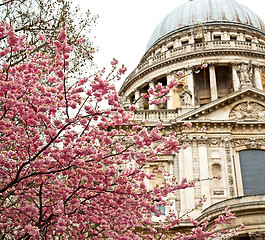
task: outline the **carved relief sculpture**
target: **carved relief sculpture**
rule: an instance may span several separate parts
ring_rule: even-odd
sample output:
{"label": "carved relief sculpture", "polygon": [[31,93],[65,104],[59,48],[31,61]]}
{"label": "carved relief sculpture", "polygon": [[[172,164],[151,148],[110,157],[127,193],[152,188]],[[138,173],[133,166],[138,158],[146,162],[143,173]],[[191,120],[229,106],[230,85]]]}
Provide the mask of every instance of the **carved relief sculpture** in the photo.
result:
{"label": "carved relief sculpture", "polygon": [[250,239],[254,239],[259,240],[265,239],[265,232],[254,232],[256,233],[251,233],[249,234],[250,238]]}
{"label": "carved relief sculpture", "polygon": [[252,86],[252,82],[253,70],[252,63],[251,61],[247,64],[243,63],[243,62],[239,65],[237,70],[239,79],[240,81],[241,86],[247,84],[247,85],[251,84]]}
{"label": "carved relief sculpture", "polygon": [[248,102],[241,103],[234,107],[231,111],[229,117],[229,119],[233,120],[244,121],[250,121],[259,120],[257,121],[265,120],[265,107],[258,103],[248,101]]}
{"label": "carved relief sculpture", "polygon": [[187,106],[191,105],[192,95],[191,91],[189,90],[187,85],[186,84],[183,91],[180,95],[181,101],[182,106]]}

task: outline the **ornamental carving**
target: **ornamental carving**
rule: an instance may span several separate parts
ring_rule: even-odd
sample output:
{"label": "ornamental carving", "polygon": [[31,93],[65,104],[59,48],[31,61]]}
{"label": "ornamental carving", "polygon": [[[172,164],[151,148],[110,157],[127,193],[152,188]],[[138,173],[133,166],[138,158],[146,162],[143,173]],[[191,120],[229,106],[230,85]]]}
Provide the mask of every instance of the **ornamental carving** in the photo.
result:
{"label": "ornamental carving", "polygon": [[249,233],[250,239],[262,240],[265,239],[265,232],[257,232],[253,233]]}
{"label": "ornamental carving", "polygon": [[185,85],[184,89],[180,95],[181,101],[182,106],[187,106],[191,105],[192,95],[191,91],[189,90],[187,85]]}
{"label": "ornamental carving", "polygon": [[229,116],[229,119],[233,120],[242,121],[264,121],[265,119],[265,107],[258,103],[254,102],[251,102],[247,101],[249,102],[244,102],[239,104],[232,109]]}
{"label": "ornamental carving", "polygon": [[233,139],[233,146],[235,147],[242,146],[246,146],[248,150],[249,149],[258,149],[263,145],[265,144],[265,139],[247,138],[249,139]]}
{"label": "ornamental carving", "polygon": [[228,172],[228,176],[229,188],[230,197],[234,197],[235,195],[234,186],[234,182],[232,172],[231,154],[231,150],[229,145],[227,145],[225,146],[226,158]]}
{"label": "ornamental carving", "polygon": [[248,84],[252,85],[253,68],[251,60],[248,64],[243,63],[243,62],[237,67],[237,71],[240,82],[241,85]]}

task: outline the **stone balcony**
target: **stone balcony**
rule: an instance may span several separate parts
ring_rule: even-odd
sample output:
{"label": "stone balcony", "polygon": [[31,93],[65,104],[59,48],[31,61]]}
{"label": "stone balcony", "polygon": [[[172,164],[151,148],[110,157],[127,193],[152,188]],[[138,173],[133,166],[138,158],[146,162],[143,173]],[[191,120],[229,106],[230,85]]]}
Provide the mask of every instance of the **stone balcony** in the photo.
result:
{"label": "stone balcony", "polygon": [[194,109],[194,108],[179,108],[175,109],[167,109],[149,110],[139,110],[135,111],[134,118],[136,120],[144,121],[147,120],[151,122],[164,121],[173,121],[179,116],[184,113]]}
{"label": "stone balcony", "polygon": [[171,120],[175,119],[178,115],[178,110],[172,110],[163,109],[159,110],[138,110],[135,112],[134,119],[137,120],[143,121],[147,120],[152,121],[157,121],[159,120],[164,121]]}

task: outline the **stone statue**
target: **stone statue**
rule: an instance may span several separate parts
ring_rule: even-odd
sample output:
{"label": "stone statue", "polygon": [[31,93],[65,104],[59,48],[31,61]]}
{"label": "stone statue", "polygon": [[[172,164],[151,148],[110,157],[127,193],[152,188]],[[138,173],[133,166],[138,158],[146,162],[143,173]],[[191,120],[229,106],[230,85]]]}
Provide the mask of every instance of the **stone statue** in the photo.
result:
{"label": "stone statue", "polygon": [[192,95],[191,91],[189,90],[187,85],[185,85],[184,89],[180,95],[181,101],[182,106],[187,106],[191,105]]}
{"label": "stone statue", "polygon": [[246,85],[251,84],[252,84],[252,79],[253,71],[252,66],[252,62],[251,60],[248,64],[248,65],[242,62],[238,67],[238,70],[237,70],[240,82],[241,85],[248,84]]}

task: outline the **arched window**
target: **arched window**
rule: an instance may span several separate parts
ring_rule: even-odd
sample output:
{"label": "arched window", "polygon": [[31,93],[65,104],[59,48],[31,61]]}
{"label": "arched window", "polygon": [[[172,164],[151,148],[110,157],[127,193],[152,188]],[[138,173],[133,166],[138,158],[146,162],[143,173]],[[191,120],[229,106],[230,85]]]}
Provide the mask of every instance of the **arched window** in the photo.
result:
{"label": "arched window", "polygon": [[263,150],[244,150],[239,152],[240,164],[242,176],[243,187],[244,191],[244,195],[246,195],[265,194],[265,151]]}

